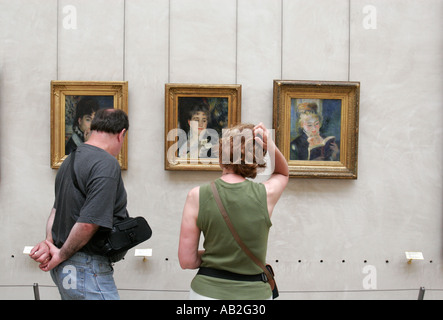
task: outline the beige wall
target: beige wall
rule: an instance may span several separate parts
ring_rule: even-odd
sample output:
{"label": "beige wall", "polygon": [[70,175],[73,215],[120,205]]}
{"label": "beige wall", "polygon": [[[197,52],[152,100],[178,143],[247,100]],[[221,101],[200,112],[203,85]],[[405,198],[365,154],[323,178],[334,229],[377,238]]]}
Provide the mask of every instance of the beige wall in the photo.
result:
{"label": "beige wall", "polygon": [[[53,184],[56,172],[50,168],[50,80],[129,80],[129,170],[123,174],[128,193],[130,214],[146,216],[154,231],[152,239],[140,247],[153,249],[153,256],[145,262],[131,254],[114,268],[118,288],[143,290],[121,290],[122,299],[185,299],[194,271],[182,271],[178,265],[177,248],[182,207],[189,189],[217,177],[215,172],[164,172],[164,84],[168,82],[182,83],[243,84],[242,120],[272,125],[272,84],[274,79],[297,80],[348,80],[361,82],[359,150],[359,178],[355,181],[319,180],[291,180],[274,214],[268,256],[276,272],[282,299],[362,299],[395,298],[416,299],[421,286],[428,288],[425,298],[443,299],[442,230],[442,199],[443,43],[443,0],[351,0],[169,0],[0,0],[0,299],[33,299],[32,284],[39,282],[41,299],[59,299],[49,275],[41,272],[35,263],[22,253],[24,246],[34,244],[43,238],[45,225],[53,200]],[[64,7],[74,5],[77,15],[77,29],[66,29]],[[421,251],[426,259],[407,264],[404,251]],[[377,290],[364,290],[370,275]]]}

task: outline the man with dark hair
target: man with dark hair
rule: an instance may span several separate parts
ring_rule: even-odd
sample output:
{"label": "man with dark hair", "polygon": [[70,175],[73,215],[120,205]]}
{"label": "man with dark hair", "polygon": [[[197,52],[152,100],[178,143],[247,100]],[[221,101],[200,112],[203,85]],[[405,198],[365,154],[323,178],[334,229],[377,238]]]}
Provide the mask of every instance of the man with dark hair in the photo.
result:
{"label": "man with dark hair", "polygon": [[96,113],[97,119],[91,125],[91,131],[105,132],[114,134],[118,134],[124,129],[126,133],[129,128],[129,123],[127,115],[122,111],[118,109],[103,109]]}
{"label": "man with dark hair", "polygon": [[[40,269],[44,271],[51,271],[51,275],[59,290],[62,299],[82,299],[86,300],[119,299],[119,295],[113,278],[113,269],[109,258],[100,254],[100,250],[104,243],[106,234],[116,221],[127,216],[127,197],[121,174],[121,170],[116,157],[120,151],[127,131],[129,127],[128,117],[123,111],[115,109],[102,109],[97,112],[91,125],[91,135],[88,141],[80,146],[64,161],[57,174],[55,184],[55,202],[47,223],[45,240],[35,246],[30,253],[31,258],[40,263]],[[77,185],[75,187],[70,165],[73,165]]]}

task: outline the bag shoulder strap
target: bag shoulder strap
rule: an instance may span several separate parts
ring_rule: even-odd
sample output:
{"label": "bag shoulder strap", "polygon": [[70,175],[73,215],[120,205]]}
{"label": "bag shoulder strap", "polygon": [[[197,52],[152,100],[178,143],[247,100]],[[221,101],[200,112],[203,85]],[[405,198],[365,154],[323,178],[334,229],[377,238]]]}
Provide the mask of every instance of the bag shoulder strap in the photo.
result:
{"label": "bag shoulder strap", "polygon": [[76,175],[74,169],[74,165],[76,150],[74,150],[73,152],[72,150],[70,157],[71,157],[70,162],[70,167],[71,177],[73,181],[74,185],[80,192],[85,198],[86,196],[86,195],[79,187]]}
{"label": "bag shoulder strap", "polygon": [[211,187],[215,200],[222,215],[224,219],[234,238],[241,248],[248,256],[248,257],[262,269],[266,275],[268,279],[273,279],[273,276],[266,267],[249,249],[243,242],[233,226],[231,221],[223,205],[215,184],[214,182],[211,182]]}

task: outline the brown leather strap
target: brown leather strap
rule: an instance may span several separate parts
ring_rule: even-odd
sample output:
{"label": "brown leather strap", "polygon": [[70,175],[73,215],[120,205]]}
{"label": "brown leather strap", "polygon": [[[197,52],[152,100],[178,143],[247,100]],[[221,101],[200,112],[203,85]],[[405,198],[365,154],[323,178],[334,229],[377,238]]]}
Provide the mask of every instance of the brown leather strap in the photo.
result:
{"label": "brown leather strap", "polygon": [[274,278],[272,274],[269,271],[263,264],[249,249],[243,242],[236,231],[232,224],[230,219],[223,205],[215,184],[214,182],[211,182],[211,186],[214,197],[217,204],[222,215],[232,234],[234,238],[237,242],[241,248],[264,272],[269,280],[273,280]]}

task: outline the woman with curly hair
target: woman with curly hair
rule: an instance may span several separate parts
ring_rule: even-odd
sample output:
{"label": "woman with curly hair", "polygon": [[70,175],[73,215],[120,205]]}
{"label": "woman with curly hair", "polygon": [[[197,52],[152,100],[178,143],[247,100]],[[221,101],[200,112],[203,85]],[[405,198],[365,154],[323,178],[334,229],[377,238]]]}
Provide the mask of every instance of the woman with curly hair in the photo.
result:
{"label": "woman with curly hair", "polygon": [[[256,126],[242,124],[224,131],[220,140],[219,161],[222,172],[221,177],[215,181],[215,185],[225,208],[235,229],[244,243],[261,262],[265,264],[269,229],[272,224],[270,219],[275,206],[287,184],[289,174],[287,162],[272,140],[268,138],[268,131],[262,123]],[[251,260],[238,245],[221,215],[209,184],[194,188],[189,192],[184,206],[178,253],[180,264],[183,269],[200,269],[191,284],[190,299],[268,299],[273,296],[269,284],[262,281],[262,269]],[[257,183],[250,180],[256,177],[258,169],[266,167],[263,157],[266,152],[274,154],[274,173],[265,183]],[[198,249],[201,232],[204,236],[204,250]]]}

